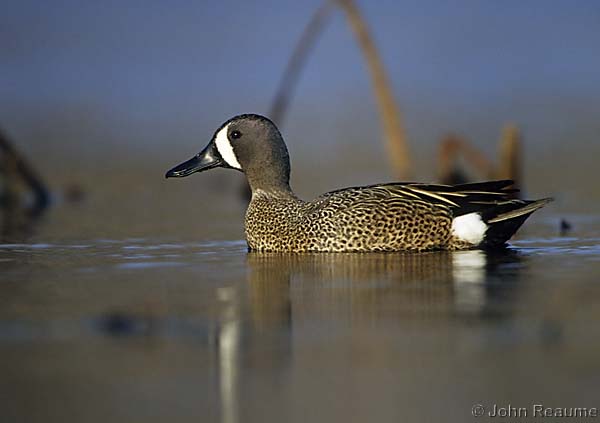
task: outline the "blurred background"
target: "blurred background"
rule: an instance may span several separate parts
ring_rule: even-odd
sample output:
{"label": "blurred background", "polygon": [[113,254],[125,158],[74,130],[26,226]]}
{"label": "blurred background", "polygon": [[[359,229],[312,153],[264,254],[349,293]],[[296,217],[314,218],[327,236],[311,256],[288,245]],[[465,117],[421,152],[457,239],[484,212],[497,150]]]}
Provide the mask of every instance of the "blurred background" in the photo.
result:
{"label": "blurred background", "polygon": [[[474,403],[530,407],[533,400],[555,407],[598,407],[600,271],[600,191],[597,187],[600,125],[600,1],[356,1],[363,24],[367,26],[389,84],[383,90],[399,107],[392,114],[400,141],[392,145],[381,121],[381,97],[374,95],[372,70],[377,57],[366,62],[364,44],[356,42],[356,19],[337,6],[324,13],[321,1],[57,1],[4,0],[0,20],[0,203],[26,209],[22,217],[3,214],[0,249],[0,413],[2,422],[130,421],[467,421]],[[182,179],[164,179],[165,171],[203,149],[222,122],[239,113],[271,114],[288,64],[308,25],[323,12],[297,74],[297,83],[288,83],[289,106],[278,119],[292,157],[292,187],[306,200],[335,188],[403,179],[441,181],[441,152],[468,145],[455,164],[469,181],[500,176],[502,139],[520,139],[517,172],[526,197],[555,197],[556,201],[529,219],[508,250],[497,256],[477,251],[415,255],[248,254],[243,239],[243,174],[223,168]],[[410,171],[394,168],[390,146],[403,144]]]}
{"label": "blurred background", "polygon": [[[202,149],[221,122],[238,113],[268,113],[288,60],[308,21],[322,3],[318,1],[292,2],[264,1],[82,2],[61,0],[53,2],[13,1],[4,2],[0,44],[0,126],[53,190],[75,183],[81,186],[95,211],[110,203],[103,222],[95,218],[84,227],[76,226],[71,217],[63,234],[85,230],[113,232],[105,223],[121,219],[134,235],[181,230],[168,223],[171,209],[185,214],[177,220],[192,224],[193,216],[187,212],[199,203],[190,193],[203,194],[211,184],[235,185],[242,176],[225,170],[176,181],[164,181],[164,171]],[[600,42],[600,5],[593,1],[531,1],[494,2],[382,1],[359,3],[385,68],[403,117],[414,180],[436,181],[436,152],[439,140],[449,132],[461,135],[494,161],[502,128],[508,123],[518,124],[523,137],[523,184],[529,196],[556,196],[555,210],[580,212],[600,210],[599,193],[595,186],[595,163],[600,151],[600,56],[595,52]],[[342,12],[334,12],[325,24],[302,70],[282,128],[292,156],[292,185],[307,198],[340,186],[372,183],[396,179],[389,166],[368,69]],[[139,213],[159,215],[151,219],[140,219]],[[78,225],[86,220],[79,210]]]}

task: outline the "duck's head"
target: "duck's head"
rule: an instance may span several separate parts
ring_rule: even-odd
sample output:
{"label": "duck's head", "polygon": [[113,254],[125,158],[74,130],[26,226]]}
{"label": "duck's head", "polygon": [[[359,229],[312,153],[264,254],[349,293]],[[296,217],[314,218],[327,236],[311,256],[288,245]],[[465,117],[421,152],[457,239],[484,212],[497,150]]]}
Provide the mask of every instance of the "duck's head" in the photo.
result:
{"label": "duck's head", "polygon": [[166,178],[187,176],[193,173],[220,167],[235,169],[245,173],[252,189],[289,188],[290,163],[287,148],[279,131],[273,122],[264,116],[252,114],[245,114],[231,118],[217,129],[208,145],[199,153],[185,162],[173,168],[166,173]]}

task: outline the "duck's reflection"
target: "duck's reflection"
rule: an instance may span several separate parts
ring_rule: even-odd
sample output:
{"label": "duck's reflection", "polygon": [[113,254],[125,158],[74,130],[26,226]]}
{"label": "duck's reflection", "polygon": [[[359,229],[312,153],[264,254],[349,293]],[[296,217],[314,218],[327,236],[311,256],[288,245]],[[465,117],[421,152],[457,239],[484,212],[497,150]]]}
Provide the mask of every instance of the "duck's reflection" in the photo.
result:
{"label": "duck's reflection", "polygon": [[250,303],[252,320],[259,326],[268,322],[292,321],[297,313],[307,313],[322,312],[334,317],[373,318],[383,315],[390,316],[395,314],[423,316],[441,312],[463,312],[484,311],[487,305],[498,299],[498,290],[493,287],[499,283],[508,284],[513,292],[516,287],[518,272],[522,267],[521,256],[510,249],[491,253],[482,251],[436,252],[424,254],[299,254],[249,253],[247,259],[249,274]]}
{"label": "duck's reflection", "polygon": [[[460,316],[486,317],[491,309],[496,317],[503,314],[508,318],[513,308],[505,305],[518,289],[519,274],[524,265],[522,256],[513,251],[507,250],[492,254],[481,251],[435,252],[424,254],[305,254],[249,253],[247,257],[247,299],[236,289],[233,294],[240,296],[236,301],[229,301],[230,307],[223,311],[217,345],[222,421],[237,422],[240,416],[240,389],[246,394],[253,391],[249,386],[253,383],[245,376],[248,371],[259,371],[264,366],[271,376],[284,377],[292,366],[295,328],[300,327],[306,331],[306,325],[328,325],[342,323],[394,326],[395,322],[444,321]],[[277,382],[272,386],[288,386]]]}

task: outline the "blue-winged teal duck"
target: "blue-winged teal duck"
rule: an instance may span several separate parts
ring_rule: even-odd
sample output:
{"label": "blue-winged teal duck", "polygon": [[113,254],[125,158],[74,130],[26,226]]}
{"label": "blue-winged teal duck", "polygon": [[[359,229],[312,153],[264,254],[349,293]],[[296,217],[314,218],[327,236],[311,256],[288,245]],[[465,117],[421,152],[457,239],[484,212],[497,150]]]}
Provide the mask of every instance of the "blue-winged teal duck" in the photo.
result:
{"label": "blue-winged teal duck", "polygon": [[223,124],[215,133],[207,147],[191,159],[168,171],[165,177],[184,177],[193,173],[219,167],[232,168],[245,173],[253,194],[245,217],[245,232],[249,249],[259,251],[284,252],[353,252],[450,250],[499,247],[505,244],[531,213],[545,205],[550,199],[531,201],[515,200],[510,197],[512,180],[494,181],[451,186],[415,183],[390,183],[341,189],[324,194],[309,202],[299,199],[289,186],[290,168],[289,155],[283,139],[275,124],[263,116],[248,114],[234,117]]}

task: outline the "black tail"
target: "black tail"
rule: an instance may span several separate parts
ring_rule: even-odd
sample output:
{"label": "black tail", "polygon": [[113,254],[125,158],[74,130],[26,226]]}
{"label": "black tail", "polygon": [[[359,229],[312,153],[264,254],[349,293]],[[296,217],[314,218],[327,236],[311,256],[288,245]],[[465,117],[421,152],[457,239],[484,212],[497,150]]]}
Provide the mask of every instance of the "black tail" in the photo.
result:
{"label": "black tail", "polygon": [[532,201],[514,200],[499,204],[482,212],[482,218],[485,223],[489,225],[484,238],[480,246],[484,248],[493,248],[503,246],[512,236],[532,213],[552,201],[552,197],[539,200]]}

